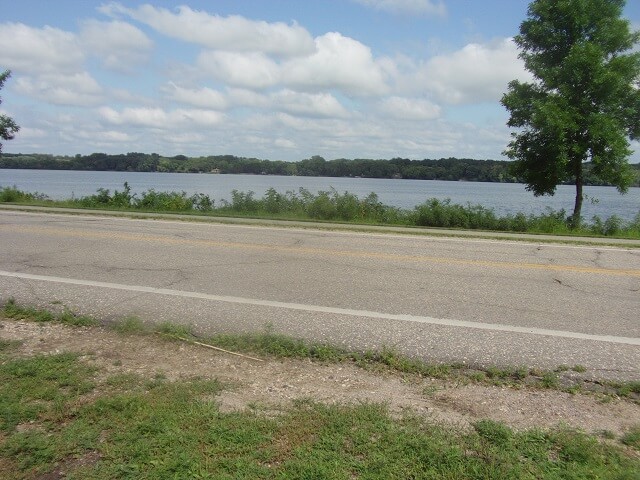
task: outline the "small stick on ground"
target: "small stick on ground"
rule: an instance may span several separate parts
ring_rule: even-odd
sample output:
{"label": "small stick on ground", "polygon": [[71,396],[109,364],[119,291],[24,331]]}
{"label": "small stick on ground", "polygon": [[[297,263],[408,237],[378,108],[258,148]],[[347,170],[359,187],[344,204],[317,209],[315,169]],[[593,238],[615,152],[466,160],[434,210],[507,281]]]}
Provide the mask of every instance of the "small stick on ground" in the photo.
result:
{"label": "small stick on ground", "polygon": [[227,350],[211,345],[200,342],[176,335],[159,332],[155,332],[161,335],[177,339],[189,343],[191,343],[208,348],[223,352],[228,354],[250,359],[256,361],[263,362],[265,360],[240,353]]}

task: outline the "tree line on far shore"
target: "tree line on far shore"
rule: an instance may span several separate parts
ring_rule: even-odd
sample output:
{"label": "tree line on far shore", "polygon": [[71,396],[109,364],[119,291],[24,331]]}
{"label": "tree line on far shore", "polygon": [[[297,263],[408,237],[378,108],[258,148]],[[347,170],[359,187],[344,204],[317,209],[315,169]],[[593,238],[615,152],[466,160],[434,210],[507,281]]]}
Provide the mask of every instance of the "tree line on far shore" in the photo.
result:
{"label": "tree line on far shore", "polygon": [[[15,169],[40,169],[63,170],[201,173],[282,175],[294,176],[385,178],[516,183],[522,181],[513,171],[513,163],[508,161],[453,158],[414,160],[403,158],[394,158],[389,160],[371,159],[341,159],[327,160],[320,156],[316,156],[296,162],[275,161],[226,155],[187,157],[183,155],[168,157],[153,153],[132,152],[124,154],[93,153],[89,155],[61,156],[46,154],[16,154],[4,153],[0,159],[0,168]],[[607,185],[590,174],[591,165],[586,163],[586,185]],[[640,164],[634,164],[632,168],[636,174],[632,186],[640,186]]]}

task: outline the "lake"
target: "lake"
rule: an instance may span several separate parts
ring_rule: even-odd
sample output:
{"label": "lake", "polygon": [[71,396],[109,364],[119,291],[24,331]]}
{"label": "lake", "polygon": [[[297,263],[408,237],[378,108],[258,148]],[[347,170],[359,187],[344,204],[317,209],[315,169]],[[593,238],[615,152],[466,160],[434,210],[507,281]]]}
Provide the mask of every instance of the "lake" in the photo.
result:
{"label": "lake", "polygon": [[[0,187],[14,186],[23,191],[42,193],[53,199],[64,199],[94,194],[98,188],[123,190],[124,181],[128,182],[135,194],[152,188],[158,191],[184,191],[188,194],[201,193],[207,194],[218,203],[222,199],[230,200],[233,189],[243,192],[253,191],[258,199],[271,187],[282,193],[302,187],[314,193],[334,188],[341,193],[347,191],[362,198],[372,192],[376,193],[383,204],[410,209],[430,198],[449,199],[454,203],[465,204],[479,204],[492,209],[499,215],[521,212],[538,214],[549,208],[556,210],[564,209],[569,213],[573,210],[575,191],[574,186],[560,186],[553,197],[535,197],[521,184],[390,179],[308,177],[172,173],[138,172],[114,172],[0,169]],[[589,221],[595,214],[604,219],[614,214],[631,221],[640,211],[640,188],[631,188],[626,195],[620,195],[614,187],[585,187],[585,193],[588,197],[583,206],[583,217]]]}

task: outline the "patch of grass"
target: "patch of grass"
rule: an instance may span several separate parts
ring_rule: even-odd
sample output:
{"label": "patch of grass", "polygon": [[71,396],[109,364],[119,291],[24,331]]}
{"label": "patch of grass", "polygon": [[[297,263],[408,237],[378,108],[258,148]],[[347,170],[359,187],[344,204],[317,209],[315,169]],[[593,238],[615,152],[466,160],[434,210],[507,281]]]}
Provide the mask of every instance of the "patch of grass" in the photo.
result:
{"label": "patch of grass", "polygon": [[165,322],[158,325],[155,330],[158,333],[169,336],[174,336],[186,338],[191,339],[195,338],[192,327],[191,326],[179,325],[168,322]]}
{"label": "patch of grass", "polygon": [[511,429],[503,424],[492,420],[485,419],[477,422],[473,425],[478,435],[492,444],[499,446],[507,446],[513,437],[513,433]]}
{"label": "patch of grass", "polygon": [[111,328],[115,331],[120,334],[127,335],[132,335],[148,333],[149,329],[145,325],[143,321],[137,317],[133,316],[128,316],[112,323]]}
{"label": "patch of grass", "polygon": [[573,371],[579,373],[584,373],[588,370],[587,369],[585,366],[578,364],[576,366],[575,364],[572,368]]}
{"label": "patch of grass", "polygon": [[486,376],[485,372],[481,371],[476,371],[472,372],[468,375],[469,379],[473,381],[474,382],[479,383],[485,381],[487,377]]}
{"label": "patch of grass", "polygon": [[617,384],[617,394],[622,397],[628,397],[632,394],[640,394],[640,381],[631,381],[629,382],[621,382]]}
{"label": "patch of grass", "polygon": [[624,434],[624,436],[619,440],[624,444],[631,447],[635,448],[636,450],[640,450],[640,426],[636,426]]}
{"label": "patch of grass", "polygon": [[528,377],[530,371],[525,367],[508,367],[502,368],[494,366],[490,366],[485,369],[484,373],[486,378],[495,384],[514,384],[522,381]]}
{"label": "patch of grass", "polygon": [[109,376],[105,381],[105,385],[119,390],[122,389],[126,390],[130,390],[142,384],[143,380],[139,375],[132,373],[119,373]]}
{"label": "patch of grass", "polygon": [[74,326],[91,326],[99,324],[96,320],[87,316],[77,315],[67,309],[57,314],[45,309],[40,309],[28,306],[24,306],[18,305],[12,297],[5,304],[2,310],[4,316],[18,320],[24,320],[42,323],[52,322],[56,322]]}
{"label": "patch of grass", "polygon": [[556,372],[544,372],[540,384],[542,387],[551,389],[558,388],[559,384],[559,380],[558,376]]}
{"label": "patch of grass", "polygon": [[57,414],[61,413],[58,408],[61,404],[67,401],[92,390],[94,385],[87,377],[94,370],[77,362],[77,355],[69,354],[39,356],[23,359],[13,359],[0,364],[0,431],[9,432],[13,431],[18,424],[31,421],[43,421],[49,419],[55,419]]}
{"label": "patch of grass", "polygon": [[454,370],[454,366],[446,364],[431,364],[402,355],[396,349],[388,347],[384,347],[379,351],[369,351],[361,356],[354,356],[354,359],[361,365],[381,365],[402,373],[409,374],[417,374],[425,377],[436,378],[446,378],[450,376]]}
{"label": "patch of grass", "polygon": [[632,478],[640,463],[613,446],[603,445],[583,434],[564,430],[515,432],[502,424],[488,420],[477,422],[474,431],[467,432],[435,425],[407,413],[399,418],[391,416],[385,406],[376,404],[345,405],[324,405],[308,401],[298,401],[275,418],[252,411],[221,413],[213,402],[201,400],[201,394],[217,394],[219,386],[211,383],[179,382],[162,386],[147,392],[134,392],[100,398],[80,409],[74,421],[49,435],[34,432],[11,436],[0,451],[0,456],[12,456],[19,475],[48,472],[74,447],[77,456],[95,450],[100,460],[91,464],[78,466],[70,473],[76,478],[275,478],[288,479],[311,478],[494,478],[509,479],[532,478]]}
{"label": "patch of grass", "polygon": [[571,394],[574,395],[583,392],[583,388],[582,384],[578,383],[575,384],[570,386],[565,389],[566,392]]}
{"label": "patch of grass", "polygon": [[17,347],[23,343],[22,341],[18,340],[12,340],[0,339],[0,353]]}
{"label": "patch of grass", "polygon": [[441,388],[441,387],[434,385],[431,385],[424,387],[422,393],[426,396],[431,396],[435,394],[442,389]]}
{"label": "patch of grass", "polygon": [[348,353],[331,345],[311,343],[273,332],[268,326],[264,332],[256,333],[226,335],[222,334],[207,338],[205,342],[218,347],[234,351],[242,351],[285,358],[308,358],[320,361],[329,361],[334,362],[347,360]]}

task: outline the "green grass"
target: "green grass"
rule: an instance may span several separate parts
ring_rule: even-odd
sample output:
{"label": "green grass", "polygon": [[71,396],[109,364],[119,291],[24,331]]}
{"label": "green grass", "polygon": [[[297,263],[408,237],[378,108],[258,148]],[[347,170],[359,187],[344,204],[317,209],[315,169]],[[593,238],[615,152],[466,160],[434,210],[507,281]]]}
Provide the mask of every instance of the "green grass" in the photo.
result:
{"label": "green grass", "polygon": [[[366,403],[357,405],[325,405],[301,399],[275,416],[252,410],[229,413],[220,412],[214,399],[225,387],[215,380],[194,379],[149,382],[135,375],[123,374],[109,377],[101,384],[93,384],[93,372],[75,356],[66,354],[11,360],[0,365],[0,392],[3,436],[0,445],[0,476],[5,479],[38,478],[63,470],[72,479],[149,478],[273,479],[430,478],[493,478],[510,479],[533,478],[633,478],[640,467],[640,461],[617,446],[598,442],[596,438],[568,429],[515,431],[498,422],[479,420],[470,431],[435,424],[411,414],[391,415],[384,405]],[[636,448],[631,432],[623,441],[632,448]]]}
{"label": "green grass", "polygon": [[624,397],[629,397],[633,395],[640,395],[640,381],[632,381],[630,382],[617,382],[612,384],[616,390],[617,395]]}
{"label": "green grass", "polygon": [[17,347],[22,344],[22,342],[18,340],[11,340],[1,339],[0,337],[0,353],[4,352]]}
{"label": "green grass", "polygon": [[573,228],[565,210],[556,211],[549,209],[539,215],[527,215],[520,213],[498,216],[492,209],[469,203],[465,205],[454,204],[448,199],[443,200],[431,198],[411,209],[402,209],[382,204],[374,192],[363,198],[348,192],[341,193],[334,189],[313,193],[303,188],[282,194],[271,187],[262,198],[255,198],[254,192],[232,191],[230,200],[222,200],[217,206],[207,195],[197,194],[189,196],[184,192],[157,192],[152,189],[138,194],[132,194],[130,186],[125,182],[123,190],[111,192],[103,188],[98,189],[96,194],[84,197],[59,201],[48,200],[41,195],[22,192],[13,187],[0,188],[0,202],[82,208],[152,212],[160,212],[289,220],[307,220],[370,225],[385,225],[463,229],[509,232],[541,233],[563,235],[610,237],[640,239],[640,211],[631,221],[625,221],[614,215],[604,220],[598,217],[580,223],[579,228]]}
{"label": "green grass", "polygon": [[621,442],[624,444],[634,448],[640,452],[640,425],[639,425],[629,430],[621,439]]}
{"label": "green grass", "polygon": [[[215,399],[227,387],[215,379],[189,378],[171,382],[160,374],[149,378],[125,372],[105,375],[73,354],[41,355],[24,358],[15,356],[17,343],[4,341],[0,357],[0,479],[58,478],[85,479],[136,478],[289,479],[414,478],[576,478],[634,478],[640,468],[639,428],[631,429],[616,443],[567,429],[515,431],[502,423],[481,419],[469,430],[435,424],[412,413],[391,414],[385,405],[367,403],[355,405],[328,405],[300,399],[290,407],[280,407],[276,416],[253,408],[232,413],[220,411]],[[409,375],[435,376],[511,384],[546,377],[552,385],[560,372],[532,372],[524,367],[469,369],[461,365],[430,365],[409,359],[388,348],[378,352],[350,353],[330,346],[313,344],[281,335],[268,328],[259,334],[223,335],[198,340],[230,349],[272,356],[308,358],[328,362],[355,362],[366,368],[390,369]],[[148,331],[137,318],[130,317],[112,325],[120,333],[137,335]],[[189,327],[163,324],[157,330],[167,336],[196,339]],[[10,312],[19,312],[16,318],[43,317],[43,311],[16,306],[15,302],[8,302]],[[632,392],[636,385],[625,385]]]}
{"label": "green grass", "polygon": [[61,355],[41,356],[25,359],[11,359],[0,364],[0,391],[0,431],[5,432],[15,431],[16,425],[29,421],[56,422],[62,413],[65,405],[81,394],[89,392],[93,387],[90,377],[92,369],[78,362],[75,354],[62,354]]}
{"label": "green grass", "polygon": [[14,299],[9,299],[5,304],[2,311],[5,317],[20,320],[27,320],[41,323],[52,322],[56,322],[74,326],[91,326],[99,324],[96,320],[90,317],[81,315],[77,315],[65,308],[61,313],[54,313],[49,310],[36,308],[29,306],[22,306],[17,304]]}
{"label": "green grass", "polygon": [[119,333],[124,335],[143,334],[148,333],[149,329],[145,325],[143,321],[137,317],[133,316],[128,316],[124,318],[114,322],[110,325],[112,329]]}

